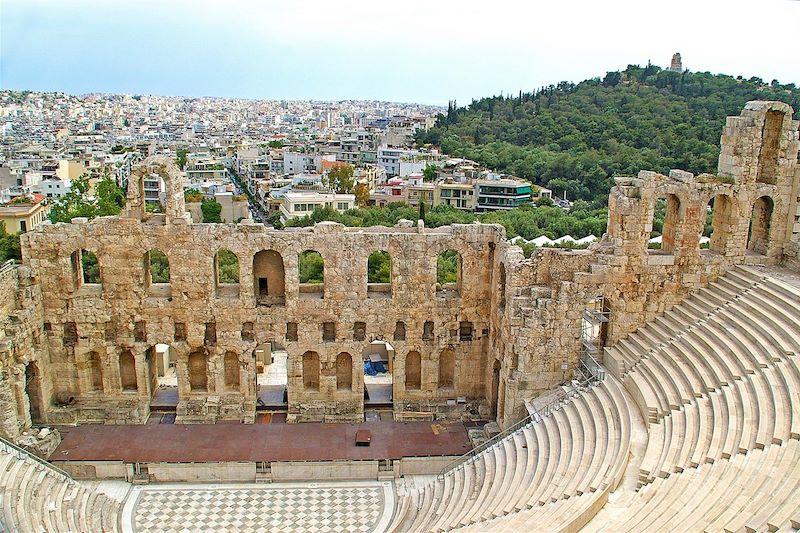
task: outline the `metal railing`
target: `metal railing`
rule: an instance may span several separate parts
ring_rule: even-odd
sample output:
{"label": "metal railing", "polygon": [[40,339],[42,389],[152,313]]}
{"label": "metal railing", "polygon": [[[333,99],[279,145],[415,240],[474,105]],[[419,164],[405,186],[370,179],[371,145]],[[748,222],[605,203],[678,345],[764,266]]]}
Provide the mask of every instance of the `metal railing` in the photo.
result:
{"label": "metal railing", "polygon": [[50,470],[64,481],[72,484],[74,480],[70,474],[58,467],[17,445],[1,437],[0,438],[0,449],[8,453],[21,460],[31,460],[41,465]]}
{"label": "metal railing", "polygon": [[0,272],[1,272],[12,269],[15,265],[15,261],[13,259],[9,259],[1,264],[0,267]]}
{"label": "metal railing", "polygon": [[534,407],[534,412],[520,421],[482,443],[476,446],[469,451],[447,464],[437,475],[438,480],[443,480],[446,475],[467,463],[471,459],[486,450],[492,447],[510,435],[532,424],[540,421],[549,416],[568,400],[579,395],[589,388],[605,379],[605,369],[584,349],[581,353],[579,371],[582,377],[577,384],[568,388],[561,387],[548,402],[538,407]]}
{"label": "metal railing", "polygon": [[490,448],[511,434],[534,422],[530,415],[503,431],[492,437],[483,443],[476,446],[469,451],[447,464],[437,475],[437,479],[443,480],[446,475],[457,468],[463,465],[470,459],[476,456],[482,452]]}

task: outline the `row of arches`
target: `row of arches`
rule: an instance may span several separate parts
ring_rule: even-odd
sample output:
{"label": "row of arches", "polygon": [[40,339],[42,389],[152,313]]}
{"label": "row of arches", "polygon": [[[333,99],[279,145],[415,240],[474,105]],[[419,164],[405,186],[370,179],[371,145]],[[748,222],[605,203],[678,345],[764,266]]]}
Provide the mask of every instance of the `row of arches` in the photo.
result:
{"label": "row of arches", "polygon": [[[208,392],[209,374],[208,355],[202,348],[189,353],[187,363],[190,392]],[[135,392],[139,390],[139,376],[136,358],[131,350],[123,350],[117,357],[118,373],[121,392]],[[241,383],[239,357],[235,352],[229,351],[222,356],[223,374],[223,383],[226,391],[233,392],[238,391]],[[87,366],[89,373],[88,383],[90,392],[105,393],[104,376],[104,367],[100,354],[93,351],[86,355]],[[157,363],[155,355],[155,347],[150,347],[145,354],[146,374],[151,382],[150,392],[155,391],[157,380]]]}
{"label": "row of arches", "polygon": [[[285,296],[285,272],[283,258],[279,252],[272,250],[261,250],[253,256],[253,289],[257,302],[268,305],[281,302]],[[301,297],[315,294],[320,295],[324,292],[325,272],[325,262],[321,254],[314,250],[306,250],[298,253],[298,274]],[[238,255],[227,249],[221,249],[214,255],[213,272],[217,296],[237,296],[240,283],[240,265]],[[391,295],[392,271],[391,255],[385,250],[376,250],[367,258],[367,292]],[[102,270],[96,255],[82,248],[72,253],[70,260],[74,285],[77,289],[83,284],[102,285]],[[455,250],[449,249],[440,253],[437,258],[437,291],[460,291],[462,256]],[[170,283],[170,261],[164,252],[154,248],[144,253],[143,260],[146,287],[164,286]]]}
{"label": "row of arches", "polygon": [[[302,379],[304,389],[308,391],[319,391],[321,370],[320,357],[317,351],[306,351],[302,356]],[[353,363],[353,356],[347,352],[341,352],[336,356],[335,365],[336,389],[351,391],[353,384],[353,375],[357,370]],[[411,350],[406,354],[404,371],[405,377],[404,385],[406,390],[420,390],[422,383],[422,360],[420,352],[416,350]],[[437,384],[440,389],[454,389],[455,365],[455,353],[452,349],[446,348],[439,353]]]}
{"label": "row of arches", "polygon": [[[726,194],[718,194],[709,199],[706,205],[701,227],[696,230],[699,235],[699,248],[719,252],[724,252],[733,233],[734,225],[738,222],[733,198]],[[651,238],[661,237],[660,243],[651,243],[649,248],[660,249],[662,253],[671,254],[675,253],[680,235],[679,229],[686,217],[685,206],[678,195],[669,193],[658,197],[655,201]],[[746,247],[749,251],[760,254],[766,254],[769,247],[773,213],[775,208],[773,199],[768,195],[762,195],[755,200],[751,209]]]}

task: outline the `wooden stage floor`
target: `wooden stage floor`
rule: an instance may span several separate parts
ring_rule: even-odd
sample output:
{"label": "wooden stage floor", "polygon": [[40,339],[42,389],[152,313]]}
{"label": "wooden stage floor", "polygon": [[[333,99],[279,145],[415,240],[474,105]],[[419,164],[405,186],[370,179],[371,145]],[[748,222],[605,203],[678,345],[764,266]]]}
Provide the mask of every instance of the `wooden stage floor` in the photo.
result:
{"label": "wooden stage floor", "polygon": [[[64,439],[50,457],[50,461],[113,461],[136,462],[313,461],[399,459],[403,457],[428,456],[458,456],[472,449],[464,424],[422,421],[410,422],[380,421],[355,424],[333,424],[313,423],[291,424],[236,424],[180,425],[164,424],[142,425],[85,425],[74,427],[58,427]],[[355,434],[358,429],[369,429],[372,435],[371,445],[367,447],[355,447]]]}

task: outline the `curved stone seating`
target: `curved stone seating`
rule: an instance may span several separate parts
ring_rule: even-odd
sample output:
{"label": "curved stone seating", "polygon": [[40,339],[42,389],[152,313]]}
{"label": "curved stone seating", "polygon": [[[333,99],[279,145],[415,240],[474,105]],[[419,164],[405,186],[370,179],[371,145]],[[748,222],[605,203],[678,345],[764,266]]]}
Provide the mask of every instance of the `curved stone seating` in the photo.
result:
{"label": "curved stone seating", "polygon": [[[624,385],[649,422],[649,444],[640,468],[640,483],[645,484],[677,472],[772,444],[779,444],[796,437],[800,428],[800,390],[796,356],[800,351],[800,310],[797,306],[798,296],[774,281],[760,280],[737,294],[718,283],[711,285],[704,294],[715,294],[715,310],[689,331],[676,331],[673,338],[643,354],[624,376]],[[742,285],[737,269],[733,271],[732,282],[737,288]]]}
{"label": "curved stone seating", "polygon": [[[745,268],[734,268],[715,283],[690,295],[685,301],[606,351],[606,363],[623,381],[610,380],[587,391],[547,417],[512,434],[446,476],[400,498],[393,531],[574,531],[584,527],[586,531],[787,531],[800,526],[800,292]],[[623,489],[606,513],[607,494],[620,483],[627,462],[631,421],[623,422],[627,393],[643,414],[649,435],[638,465],[638,490]],[[637,485],[634,465],[632,484]]]}
{"label": "curved stone seating", "polygon": [[789,526],[800,510],[800,501],[797,497],[800,487],[800,442],[793,440],[781,445],[772,445],[712,463],[708,463],[669,478],[659,479],[640,490],[635,500],[627,509],[623,520],[600,524],[590,523],[587,531],[732,531],[773,531]]}
{"label": "curved stone seating", "polygon": [[23,531],[32,533],[71,532],[118,532],[119,502],[97,491],[91,489],[89,485],[73,481],[56,471],[28,458],[21,459],[0,449],[0,496],[2,500],[2,522],[11,531]]}
{"label": "curved stone seating", "polygon": [[[639,469],[639,490],[626,495],[626,501],[588,524],[586,531],[776,531],[797,528],[800,511],[800,305],[800,291],[738,267],[656,320],[663,323],[684,323],[659,345],[647,344],[647,350],[632,351],[636,343],[626,343],[607,350],[607,365],[622,376],[624,385],[647,421],[649,438]],[[685,322],[692,317],[698,319],[692,324]]]}
{"label": "curved stone seating", "polygon": [[611,377],[603,382],[582,392],[551,415],[518,430],[446,474],[443,479],[436,479],[399,498],[396,513],[389,531],[447,531],[462,527],[467,531],[485,531],[490,527],[508,522],[510,527],[546,517],[548,522],[566,524],[577,529],[587,522],[621,480],[629,455],[631,415],[629,404],[619,383]]}

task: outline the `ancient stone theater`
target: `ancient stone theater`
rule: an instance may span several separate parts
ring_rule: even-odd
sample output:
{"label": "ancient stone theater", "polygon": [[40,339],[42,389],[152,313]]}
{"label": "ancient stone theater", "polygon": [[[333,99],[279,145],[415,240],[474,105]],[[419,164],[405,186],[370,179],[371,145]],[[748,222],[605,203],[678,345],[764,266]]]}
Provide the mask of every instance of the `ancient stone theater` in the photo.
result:
{"label": "ancient stone theater", "polygon": [[[0,272],[0,465],[1,523],[10,531],[783,531],[800,529],[800,178],[798,125],[788,104],[754,100],[724,125],[717,173],[696,175],[680,170],[617,178],[610,193],[607,233],[587,250],[539,248],[527,259],[497,225],[476,224],[430,228],[404,220],[395,227],[348,228],[335,223],[280,230],[245,220],[238,224],[195,224],[185,208],[181,173],[167,158],[147,158],[129,181],[126,207],[119,216],[44,225],[22,236],[22,264],[6,264]],[[153,172],[164,178],[168,195],[164,214],[144,209],[142,179]],[[390,281],[371,284],[367,265],[376,251],[389,257]],[[310,251],[322,261],[322,280],[311,284],[301,276],[300,258]],[[456,264],[455,280],[439,281],[437,271],[443,254]],[[660,247],[650,245],[656,211],[665,212]],[[219,277],[221,258],[238,270],[238,284]]]}

